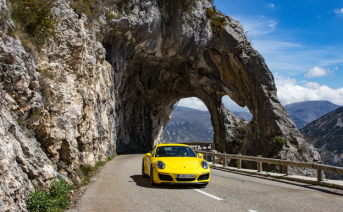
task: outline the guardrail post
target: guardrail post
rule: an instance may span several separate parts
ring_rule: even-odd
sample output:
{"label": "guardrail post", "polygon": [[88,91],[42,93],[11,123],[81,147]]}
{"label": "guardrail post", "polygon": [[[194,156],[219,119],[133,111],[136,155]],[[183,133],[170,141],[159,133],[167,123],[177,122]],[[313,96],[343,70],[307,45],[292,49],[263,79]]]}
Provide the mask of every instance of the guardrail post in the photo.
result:
{"label": "guardrail post", "polygon": [[[242,167],[242,160],[241,159],[237,159],[237,169],[241,169]],[[241,155],[241,153],[238,153],[238,155]]]}
{"label": "guardrail post", "polygon": [[[323,181],[324,179],[324,171],[320,169],[317,169],[317,181]],[[317,164],[322,164],[322,161],[318,161]]]}
{"label": "guardrail post", "polygon": [[[262,172],[262,162],[257,162],[257,170],[258,172]],[[262,157],[262,155],[257,155],[257,157]]]}
{"label": "guardrail post", "polygon": [[[283,171],[286,176],[290,175],[289,174],[289,167],[287,165],[283,165]],[[287,160],[287,158],[282,159],[285,160]]]}
{"label": "guardrail post", "polygon": [[226,168],[227,168],[227,158],[224,157],[223,160],[224,158],[224,162],[223,167]]}

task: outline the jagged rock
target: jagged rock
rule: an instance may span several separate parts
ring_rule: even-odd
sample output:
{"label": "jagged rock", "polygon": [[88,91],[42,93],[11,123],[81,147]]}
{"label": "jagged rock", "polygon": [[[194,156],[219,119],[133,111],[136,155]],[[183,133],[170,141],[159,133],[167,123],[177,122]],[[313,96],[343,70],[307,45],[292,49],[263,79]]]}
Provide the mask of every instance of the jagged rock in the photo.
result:
{"label": "jagged rock", "polygon": [[[235,20],[214,11],[209,0],[194,0],[194,5],[181,0],[166,1],[148,0],[135,1],[125,0],[130,5],[131,11],[125,11],[118,7],[112,12],[118,18],[106,22],[102,13],[99,18],[103,26],[96,20],[88,20],[88,16],[76,14],[66,0],[57,0],[52,12],[57,21],[56,29],[57,35],[40,48],[42,53],[34,55],[27,52],[18,38],[8,33],[8,29],[14,27],[5,0],[0,0],[0,9],[6,14],[0,23],[1,134],[1,151],[8,155],[1,170],[1,203],[0,209],[25,210],[25,198],[33,189],[33,185],[47,187],[59,170],[66,179],[79,180],[76,171],[80,165],[92,165],[110,155],[126,152],[148,152],[154,144],[161,142],[164,128],[169,119],[175,104],[180,98],[197,97],[203,101],[209,110],[213,127],[215,147],[222,152],[229,152],[239,151],[243,154],[254,155],[261,154],[266,157],[286,157],[292,160],[307,161],[320,160],[319,154],[311,145],[306,144],[285,110],[277,98],[273,76],[259,53],[253,49],[245,36],[242,26]],[[221,98],[228,94],[238,105],[248,107],[253,117],[244,134],[235,131],[244,124],[223,108]],[[284,144],[277,143],[274,136],[279,136],[286,140]],[[242,137],[240,146],[231,140],[238,136]],[[213,21],[218,17],[223,26],[214,26]],[[98,34],[105,36],[103,44],[97,41]]]}
{"label": "jagged rock", "polygon": [[0,182],[1,186],[0,193],[0,210],[7,211],[7,210],[20,211],[26,211],[26,206],[25,199],[28,194],[34,191],[34,186],[42,188],[46,188],[50,185],[51,181],[55,179],[56,173],[52,163],[40,147],[39,143],[33,138],[28,138],[20,127],[7,110],[0,106]]}
{"label": "jagged rock", "polygon": [[[253,116],[252,120],[246,127],[246,131],[239,149],[242,154],[253,155],[262,155],[266,157],[286,157],[293,160],[310,161],[321,159],[319,155],[311,145],[304,145],[304,140],[294,124],[289,118],[286,111],[277,98],[274,79],[261,55],[251,47],[250,43],[244,35],[244,31],[242,27],[236,20],[218,13],[217,17],[223,18],[226,24],[221,28],[215,27],[208,15],[210,11],[215,12],[209,2],[205,0],[196,1],[191,13],[185,7],[184,1],[177,0],[173,1],[146,1],[134,4],[134,8],[130,14],[120,13],[121,18],[111,21],[105,37],[105,47],[107,51],[107,59],[115,69],[117,80],[118,95],[116,95],[118,130],[117,152],[137,152],[150,150],[153,145],[160,142],[163,128],[169,120],[173,106],[179,99],[189,97],[196,97],[202,100],[209,110],[214,131],[214,140],[217,150],[230,153],[238,150],[230,131],[226,130],[225,121],[227,114],[223,109],[221,100],[224,95],[229,95],[232,100],[242,107],[247,106]],[[276,135],[284,139],[284,143],[277,142]],[[303,147],[303,151],[297,150]]]}

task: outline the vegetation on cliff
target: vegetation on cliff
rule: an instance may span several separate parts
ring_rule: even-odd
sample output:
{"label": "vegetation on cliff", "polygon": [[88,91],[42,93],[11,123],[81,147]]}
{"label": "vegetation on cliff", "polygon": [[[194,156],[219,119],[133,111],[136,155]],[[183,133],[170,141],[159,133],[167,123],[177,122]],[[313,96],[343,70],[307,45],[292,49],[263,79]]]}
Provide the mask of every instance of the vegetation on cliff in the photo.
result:
{"label": "vegetation on cliff", "polygon": [[25,49],[31,51],[34,46],[39,50],[41,45],[45,43],[46,39],[56,34],[55,27],[56,22],[52,15],[51,9],[53,8],[55,0],[47,0],[43,1],[39,0],[8,0],[11,8],[11,14],[12,18],[16,25],[16,29],[12,29],[12,34],[18,36],[22,42]]}
{"label": "vegetation on cliff", "polygon": [[65,180],[61,179],[58,180],[53,182],[51,186],[48,191],[42,191],[38,190],[35,192],[30,194],[27,198],[27,206],[29,211],[37,211],[35,212],[44,211],[61,211],[70,205],[70,195],[71,187]]}

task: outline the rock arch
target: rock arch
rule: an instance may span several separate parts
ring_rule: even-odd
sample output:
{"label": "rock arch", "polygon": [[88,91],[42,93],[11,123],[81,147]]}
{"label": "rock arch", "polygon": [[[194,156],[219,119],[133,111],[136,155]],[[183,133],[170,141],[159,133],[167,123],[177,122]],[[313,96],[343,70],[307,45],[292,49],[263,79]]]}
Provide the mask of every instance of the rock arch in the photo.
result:
{"label": "rock arch", "polygon": [[[243,28],[236,20],[218,13],[218,17],[225,18],[225,25],[221,28],[215,27],[211,18],[207,16],[208,10],[213,10],[212,5],[206,0],[195,1],[192,13],[183,12],[184,4],[182,0],[164,1],[157,1],[151,0],[135,5],[133,14],[111,21],[111,27],[105,34],[105,47],[107,51],[107,59],[113,66],[116,78],[116,98],[117,130],[118,134],[117,153],[147,151],[162,138],[163,128],[168,121],[172,112],[173,106],[178,99],[194,96],[202,100],[210,110],[214,133],[214,140],[216,147],[219,151],[233,152],[238,151],[244,154],[254,155],[261,154],[268,157],[277,155],[281,157],[287,156],[306,157],[300,155],[297,150],[303,143],[303,139],[277,98],[274,79],[263,58],[251,45],[245,36]],[[237,148],[231,141],[225,123],[229,113],[222,105],[221,98],[225,95],[229,95],[232,100],[242,107],[247,106],[254,117],[247,127],[241,146]],[[275,141],[274,136],[280,136],[286,141],[285,146]],[[311,146],[305,150],[316,152]],[[311,160],[311,156],[307,156],[306,160]]]}

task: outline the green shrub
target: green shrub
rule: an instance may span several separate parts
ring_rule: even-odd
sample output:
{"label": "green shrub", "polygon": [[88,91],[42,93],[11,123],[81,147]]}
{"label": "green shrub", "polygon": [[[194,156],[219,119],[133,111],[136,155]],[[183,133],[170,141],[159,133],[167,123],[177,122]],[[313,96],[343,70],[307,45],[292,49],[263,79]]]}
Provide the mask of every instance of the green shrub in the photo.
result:
{"label": "green shrub", "polygon": [[120,17],[120,15],[115,14],[111,12],[112,13],[108,13],[106,16],[107,21],[114,19],[119,19]]}
{"label": "green shrub", "polygon": [[45,43],[48,38],[56,34],[55,30],[55,26],[56,22],[52,16],[51,9],[53,8],[55,0],[19,0],[9,0],[11,4],[12,10],[12,18],[17,26],[17,30],[22,30],[28,37],[20,33],[17,34],[19,38],[25,40],[26,44],[28,40],[34,43],[38,50],[40,50],[41,45]]}
{"label": "green shrub", "polygon": [[92,174],[91,173],[96,169],[94,167],[89,165],[84,165],[86,166],[81,166],[80,169],[82,172],[84,176],[88,176]]}
{"label": "green shrub", "polygon": [[286,143],[286,141],[281,137],[277,135],[277,136],[274,137],[274,141],[282,145],[285,145]]}
{"label": "green shrub", "polygon": [[56,211],[59,209],[64,209],[70,205],[70,198],[69,194],[71,190],[71,186],[64,180],[60,178],[59,180],[53,182],[51,186],[48,191],[37,191],[33,193],[32,193],[28,196],[26,201],[28,210],[31,211],[37,211],[35,212],[44,211]]}
{"label": "green shrub", "polygon": [[64,180],[59,179],[61,180],[57,181],[54,181],[51,186],[50,189],[50,193],[54,200],[54,206],[58,208],[65,208],[69,206],[70,204],[70,198],[69,194],[71,190],[71,186]]}
{"label": "green shrub", "polygon": [[216,31],[217,31],[221,32],[226,24],[226,20],[222,13],[218,12],[215,7],[214,5],[212,8],[213,9],[206,9],[206,13],[208,18],[212,20],[212,25]]}
{"label": "green shrub", "polygon": [[50,210],[53,206],[53,201],[54,201],[50,193],[42,191],[37,191],[33,193],[32,193],[28,196],[26,201],[27,207],[29,211],[35,211],[39,212],[42,211],[46,211]]}
{"label": "green shrub", "polygon": [[244,126],[240,127],[237,128],[237,129],[239,133],[245,134],[246,132],[246,127]]}

